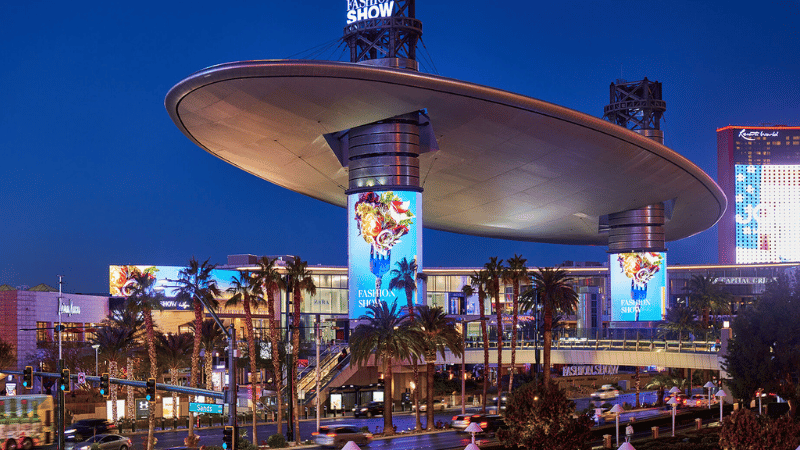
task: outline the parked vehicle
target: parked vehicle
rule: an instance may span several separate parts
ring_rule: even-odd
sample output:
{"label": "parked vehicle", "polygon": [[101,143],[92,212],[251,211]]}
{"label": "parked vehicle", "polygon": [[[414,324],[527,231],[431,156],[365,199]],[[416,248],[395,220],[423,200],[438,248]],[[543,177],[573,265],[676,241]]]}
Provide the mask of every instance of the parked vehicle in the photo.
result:
{"label": "parked vehicle", "polygon": [[373,439],[372,433],[361,431],[358,426],[352,425],[341,424],[339,425],[321,426],[317,432],[312,433],[313,439],[316,444],[325,447],[338,448],[342,448],[347,442],[352,441],[361,446],[368,445]]}
{"label": "parked vehicle", "polygon": [[0,416],[5,417],[0,422],[0,449],[12,450],[19,449],[28,450],[38,446],[52,445],[55,434],[53,423],[53,401],[51,396],[43,395],[20,395],[16,396],[0,396]]}
{"label": "parked vehicle", "polygon": [[[703,394],[695,394],[687,400],[684,400],[684,405],[692,407],[705,407],[709,406],[708,396]],[[711,405],[716,404],[716,399],[712,399]]]}
{"label": "parked vehicle", "polygon": [[[444,411],[447,407],[447,403],[440,399],[433,399],[433,411],[439,410]],[[420,404],[420,411],[423,412],[427,411],[427,402],[423,402],[421,399]],[[416,410],[416,405],[412,405],[412,410]]]}
{"label": "parked vehicle", "polygon": [[86,438],[107,432],[116,429],[115,424],[107,420],[101,419],[85,419],[83,420],[79,420],[71,424],[66,426],[65,433],[66,440],[77,442],[83,442]]}
{"label": "parked vehicle", "polygon": [[[688,398],[685,394],[681,393],[680,393],[675,394],[675,395],[678,402],[677,404],[677,408],[681,408],[687,406],[688,402]],[[669,395],[664,398],[665,405],[670,408],[670,405],[666,402],[669,402],[673,395]]]}
{"label": "parked vehicle", "polygon": [[374,401],[366,404],[362,406],[357,406],[353,409],[354,417],[358,418],[361,417],[371,417],[377,415],[383,415],[384,411],[384,402],[380,401]]}
{"label": "parked vehicle", "polygon": [[601,386],[601,388],[593,393],[591,395],[592,400],[597,400],[616,399],[619,395],[619,390],[615,388],[609,384]]}
{"label": "parked vehicle", "polygon": [[99,445],[100,450],[127,450],[132,448],[132,440],[126,437],[116,434],[99,434],[94,436],[93,436],[88,439],[73,446],[73,450],[90,450],[93,444]]}
{"label": "parked vehicle", "polygon": [[[505,395],[501,397],[500,402],[500,407],[501,411],[506,409],[507,399],[507,395],[506,397]],[[497,405],[498,401],[498,397],[494,397],[493,396],[492,401],[489,405],[490,408]]]}

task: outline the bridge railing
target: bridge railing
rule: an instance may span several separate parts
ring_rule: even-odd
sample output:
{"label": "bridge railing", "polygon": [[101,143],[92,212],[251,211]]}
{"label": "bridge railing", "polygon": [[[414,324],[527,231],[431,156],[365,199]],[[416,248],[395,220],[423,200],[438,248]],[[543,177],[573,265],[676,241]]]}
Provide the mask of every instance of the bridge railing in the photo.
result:
{"label": "bridge railing", "polygon": [[[627,351],[717,353],[720,349],[719,339],[713,332],[705,333],[701,336],[690,333],[681,333],[671,330],[654,328],[638,329],[579,329],[554,329],[552,344],[553,349],[565,349],[569,348],[603,350]],[[524,336],[517,341],[517,348],[521,350],[531,350],[538,345],[535,341]],[[473,337],[466,342],[467,350],[483,349],[482,339]],[[489,348],[497,348],[497,341],[495,336],[491,336],[489,340]],[[504,348],[510,348],[510,336],[504,336]],[[538,341],[539,348],[543,347],[543,341],[540,337]]]}

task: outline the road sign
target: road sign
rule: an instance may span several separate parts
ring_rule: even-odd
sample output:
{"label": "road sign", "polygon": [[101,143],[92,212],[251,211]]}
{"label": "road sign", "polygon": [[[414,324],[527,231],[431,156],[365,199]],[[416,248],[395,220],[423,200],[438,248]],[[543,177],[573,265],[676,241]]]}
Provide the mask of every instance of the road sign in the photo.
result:
{"label": "road sign", "polygon": [[85,372],[79,372],[78,375],[78,384],[81,385],[86,383],[86,376]]}
{"label": "road sign", "polygon": [[189,407],[190,412],[204,413],[223,414],[223,404],[198,403],[190,402]]}

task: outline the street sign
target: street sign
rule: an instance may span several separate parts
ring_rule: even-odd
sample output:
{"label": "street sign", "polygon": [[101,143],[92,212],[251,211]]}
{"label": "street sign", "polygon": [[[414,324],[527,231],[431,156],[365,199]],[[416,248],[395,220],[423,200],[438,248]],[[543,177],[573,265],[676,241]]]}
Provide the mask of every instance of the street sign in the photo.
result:
{"label": "street sign", "polygon": [[189,407],[189,412],[204,413],[223,414],[223,404],[198,403],[190,402]]}
{"label": "street sign", "polygon": [[86,376],[85,372],[79,372],[78,375],[78,384],[81,385],[86,383]]}

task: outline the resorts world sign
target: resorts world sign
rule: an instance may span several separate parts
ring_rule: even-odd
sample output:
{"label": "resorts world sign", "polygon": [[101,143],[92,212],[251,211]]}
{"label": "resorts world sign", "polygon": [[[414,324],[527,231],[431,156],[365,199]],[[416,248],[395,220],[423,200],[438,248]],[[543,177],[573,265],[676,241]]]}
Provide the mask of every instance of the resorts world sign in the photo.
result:
{"label": "resorts world sign", "polygon": [[394,1],[380,0],[347,0],[347,23],[348,25],[354,22],[370,19],[391,17],[394,9]]}

